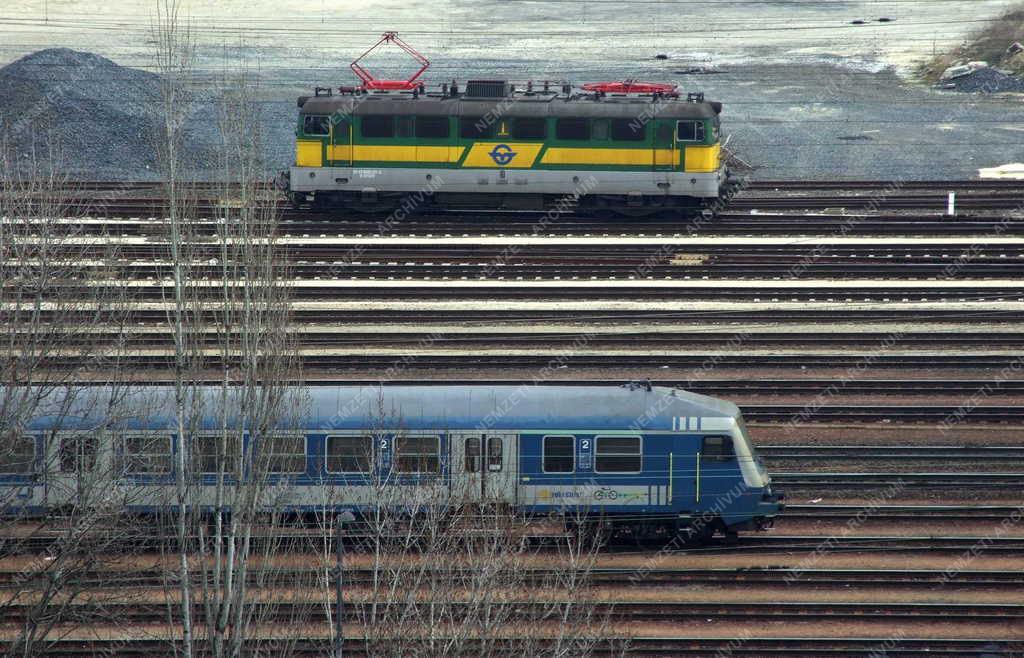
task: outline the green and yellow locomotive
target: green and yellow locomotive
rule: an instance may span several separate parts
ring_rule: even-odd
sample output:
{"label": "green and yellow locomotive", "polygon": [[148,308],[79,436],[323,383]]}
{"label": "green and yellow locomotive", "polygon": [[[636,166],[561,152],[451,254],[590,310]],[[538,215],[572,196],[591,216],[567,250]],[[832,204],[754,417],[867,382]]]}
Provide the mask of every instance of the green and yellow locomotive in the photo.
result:
{"label": "green and yellow locomotive", "polygon": [[379,211],[432,207],[451,208],[540,209],[569,206],[638,215],[669,209],[698,209],[718,197],[724,176],[720,155],[720,103],[705,101],[702,94],[679,95],[674,85],[629,82],[588,84],[581,87],[549,82],[515,84],[501,80],[468,81],[462,89],[454,80],[432,93],[414,77],[406,81],[376,81],[353,62],[353,68],[364,80],[360,87],[325,90],[299,100],[295,166],[291,168],[289,185],[294,204],[321,209],[346,208]]}

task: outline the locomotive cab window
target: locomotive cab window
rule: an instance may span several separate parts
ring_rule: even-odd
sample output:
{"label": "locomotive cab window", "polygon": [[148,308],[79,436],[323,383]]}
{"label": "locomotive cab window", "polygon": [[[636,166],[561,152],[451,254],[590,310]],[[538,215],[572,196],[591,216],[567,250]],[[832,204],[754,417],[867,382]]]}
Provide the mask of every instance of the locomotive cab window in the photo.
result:
{"label": "locomotive cab window", "polygon": [[544,473],[571,473],[575,471],[575,436],[544,436],[543,441],[542,469]]}
{"label": "locomotive cab window", "polygon": [[369,138],[390,138],[394,137],[395,128],[394,123],[394,117],[390,115],[368,115],[361,118],[361,136]]}
{"label": "locomotive cab window", "polygon": [[512,127],[512,136],[514,139],[533,140],[544,140],[547,134],[546,125],[546,120],[543,118],[521,118],[514,119]]}
{"label": "locomotive cab window", "polygon": [[590,125],[588,119],[580,118],[561,118],[556,121],[556,138],[560,140],[590,140]]}
{"label": "locomotive cab window", "polygon": [[330,131],[330,118],[325,115],[306,115],[303,121],[303,133],[308,136],[327,136]]}
{"label": "locomotive cab window", "polygon": [[326,441],[326,462],[328,472],[337,473],[366,473],[370,472],[373,459],[373,439],[369,436],[327,436]]}
{"label": "locomotive cab window", "polygon": [[732,459],[734,456],[732,438],[727,436],[705,436],[703,440],[701,453],[704,458],[713,461],[726,461]]}
{"label": "locomotive cab window", "polygon": [[10,475],[14,474],[21,475],[33,474],[35,467],[35,452],[36,446],[35,437],[28,435],[24,435],[15,439],[12,445],[0,446],[0,474]]}
{"label": "locomotive cab window", "polygon": [[447,139],[450,133],[448,117],[444,116],[440,117],[428,116],[421,116],[416,118],[416,122],[415,133],[417,138],[426,139]]}
{"label": "locomotive cab window", "polygon": [[267,471],[276,474],[300,474],[306,472],[306,437],[301,435],[271,435],[262,438],[263,449],[266,451]]}
{"label": "locomotive cab window", "polygon": [[614,472],[623,473],[633,473],[642,471],[642,453],[640,437],[595,437],[596,448],[595,471],[601,473],[610,473]]}
{"label": "locomotive cab window", "polygon": [[647,125],[635,119],[616,119],[611,121],[611,139],[621,141],[643,141],[646,137],[646,131]]}
{"label": "locomotive cab window", "polygon": [[121,454],[121,471],[127,475],[142,475],[167,474],[171,472],[171,437],[164,435],[130,435],[123,438]]}
{"label": "locomotive cab window", "polygon": [[493,122],[489,122],[483,117],[464,117],[460,119],[460,137],[464,139],[484,139],[493,137],[494,133]]}
{"label": "locomotive cab window", "polygon": [[705,139],[705,130],[703,121],[679,121],[677,124],[677,141],[703,142]]}
{"label": "locomotive cab window", "polygon": [[393,438],[395,451],[394,460],[394,467],[397,472],[404,473],[436,473],[440,472],[439,447],[439,440],[437,436],[398,436]]}

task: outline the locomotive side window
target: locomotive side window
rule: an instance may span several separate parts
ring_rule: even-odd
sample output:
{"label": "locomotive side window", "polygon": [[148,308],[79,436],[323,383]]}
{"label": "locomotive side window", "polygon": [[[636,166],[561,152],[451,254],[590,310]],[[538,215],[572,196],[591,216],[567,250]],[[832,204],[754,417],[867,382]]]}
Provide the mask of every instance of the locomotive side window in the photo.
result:
{"label": "locomotive side window", "polygon": [[701,452],[703,457],[709,460],[716,461],[726,461],[730,459],[734,456],[732,438],[727,436],[707,436],[703,438],[703,443]]}
{"label": "locomotive side window", "polygon": [[640,437],[595,437],[596,449],[595,471],[603,473],[620,472],[638,472],[642,470],[642,453]]}
{"label": "locomotive side window", "polygon": [[146,474],[166,474],[171,472],[171,437],[164,435],[130,435],[123,438],[121,456],[121,471],[127,475]]}
{"label": "locomotive side window", "polygon": [[397,129],[396,133],[399,138],[408,138],[413,136],[415,131],[414,126],[415,118],[411,116],[397,116],[396,119],[397,125]]}
{"label": "locomotive side window", "polygon": [[700,121],[679,121],[677,124],[677,137],[678,141],[690,141],[703,142],[705,138],[704,122]]}
{"label": "locomotive side window", "polygon": [[615,119],[611,121],[611,136],[613,140],[624,141],[643,141],[646,137],[646,129],[647,125],[636,120],[624,119]]}
{"label": "locomotive side window", "polygon": [[267,455],[267,471],[271,473],[290,474],[306,473],[306,437],[299,435],[270,435],[263,438],[262,442]]}
{"label": "locomotive side window", "polygon": [[69,473],[95,470],[99,443],[98,437],[93,434],[74,434],[61,437],[59,451],[59,462],[61,472]]}
{"label": "locomotive side window", "polygon": [[306,115],[303,121],[303,133],[307,136],[327,136],[330,131],[330,118],[325,115]]}
{"label": "locomotive side window", "polygon": [[450,132],[449,121],[446,116],[439,117],[429,116],[421,116],[416,118],[416,138],[439,139],[448,139]]}
{"label": "locomotive side window", "polygon": [[35,466],[35,438],[29,434],[13,439],[12,444],[0,447],[0,474],[30,474],[34,472]]}
{"label": "locomotive side window", "polygon": [[588,119],[580,118],[561,118],[556,120],[556,138],[560,140],[590,140],[590,125]]}
{"label": "locomotive side window", "polygon": [[397,436],[394,440],[395,453],[394,460],[394,467],[397,472],[406,473],[438,473],[440,469],[439,452],[439,441],[437,436],[425,436],[419,437]]}
{"label": "locomotive side window", "polygon": [[591,135],[594,140],[607,140],[609,136],[609,122],[605,119],[598,119],[593,121],[592,126],[592,131]]}
{"label": "locomotive side window", "polygon": [[369,473],[371,468],[373,453],[373,438],[368,436],[327,436],[326,441],[326,460],[328,472],[339,473]]}
{"label": "locomotive side window", "polygon": [[363,137],[376,138],[389,138],[394,137],[394,117],[390,115],[368,115],[361,118],[361,134]]}
{"label": "locomotive side window", "polygon": [[544,140],[547,134],[546,125],[546,120],[543,118],[521,118],[514,119],[512,127],[512,138],[517,139]]}
{"label": "locomotive side window", "polygon": [[464,117],[460,119],[460,137],[464,139],[480,139],[492,137],[494,133],[493,121],[489,121],[483,117]]}
{"label": "locomotive side window", "polygon": [[575,471],[575,436],[544,436],[543,441],[542,471],[546,473],[571,473]]}

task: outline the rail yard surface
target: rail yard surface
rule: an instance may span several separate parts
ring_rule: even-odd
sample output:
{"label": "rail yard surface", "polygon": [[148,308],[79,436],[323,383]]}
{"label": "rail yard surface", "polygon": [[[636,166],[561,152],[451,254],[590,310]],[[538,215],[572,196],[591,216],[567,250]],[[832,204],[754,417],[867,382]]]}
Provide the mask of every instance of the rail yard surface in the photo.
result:
{"label": "rail yard surface", "polygon": [[[776,485],[787,493],[787,508],[771,530],[696,546],[614,542],[591,558],[578,587],[552,575],[565,558],[560,529],[532,528],[529,554],[520,555],[518,587],[499,601],[539,620],[528,631],[538,652],[565,642],[543,619],[545,605],[584,606],[598,642],[587,646],[594,655],[885,655],[1020,655],[1024,648],[1024,572],[1022,354],[1024,346],[1024,239],[1019,185],[987,182],[939,182],[907,185],[756,182],[713,218],[608,221],[575,214],[551,220],[531,213],[448,214],[396,220],[380,217],[335,219],[284,209],[275,234],[286,255],[295,348],[304,380],[311,383],[446,382],[523,384],[606,383],[640,379],[737,401]],[[83,379],[107,380],[106,370],[88,364],[105,350],[137,382],[173,381],[174,342],[165,328],[175,284],[160,192],[145,185],[98,183],[74,186],[66,221],[44,224],[66,234],[69,275],[52,282],[56,295],[88,297],[91,286],[119,286],[128,317],[118,326],[90,325],[46,367],[79,367]],[[48,601],[74,612],[52,628],[51,652],[66,655],[111,651],[118,655],[163,653],[176,632],[166,621],[180,590],[167,587],[168,561],[152,528],[125,538],[122,557],[76,571],[79,596]],[[298,526],[258,529],[252,540],[288,547],[260,557],[272,581],[253,580],[249,594],[260,622],[250,632],[273,643],[275,624],[288,620],[295,632],[289,651],[316,656],[330,646],[335,594],[322,588],[337,546],[330,532]],[[2,634],[12,639],[42,599],[41,583],[22,576],[64,533],[27,520],[17,527],[19,550],[0,560],[0,586],[10,593]],[[231,189],[195,188],[196,217],[187,241],[194,264],[188,290],[214,302],[225,280],[216,245],[218,223],[203,217],[230,201]],[[356,638],[374,600],[374,556],[348,537],[344,622]],[[211,382],[226,358],[212,329],[195,337]],[[490,641],[512,647],[519,622],[508,621]],[[472,603],[474,591],[451,594],[453,610]],[[349,639],[344,647],[356,656],[367,649],[365,641]],[[458,564],[431,564],[417,575],[452,569]],[[957,211],[947,216],[947,192],[957,193]],[[73,310],[87,324],[95,311],[86,305]],[[260,203],[280,203],[269,188]],[[417,560],[401,553],[385,560]],[[195,553],[196,565],[213,558]]]}
{"label": "rail yard surface", "polygon": [[682,656],[709,658],[1024,658],[1024,163],[1020,162],[1024,79],[1024,11],[1009,0],[794,2],[421,1],[336,3],[166,0],[120,3],[11,0],[0,18],[0,503],[0,653],[9,656],[192,658],[484,658]]}

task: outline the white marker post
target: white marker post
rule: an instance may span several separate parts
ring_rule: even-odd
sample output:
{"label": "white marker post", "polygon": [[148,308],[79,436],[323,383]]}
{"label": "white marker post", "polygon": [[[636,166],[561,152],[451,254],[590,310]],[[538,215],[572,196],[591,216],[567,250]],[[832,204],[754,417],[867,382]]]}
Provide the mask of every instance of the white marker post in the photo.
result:
{"label": "white marker post", "polygon": [[948,192],[947,213],[948,216],[955,216],[955,192]]}

